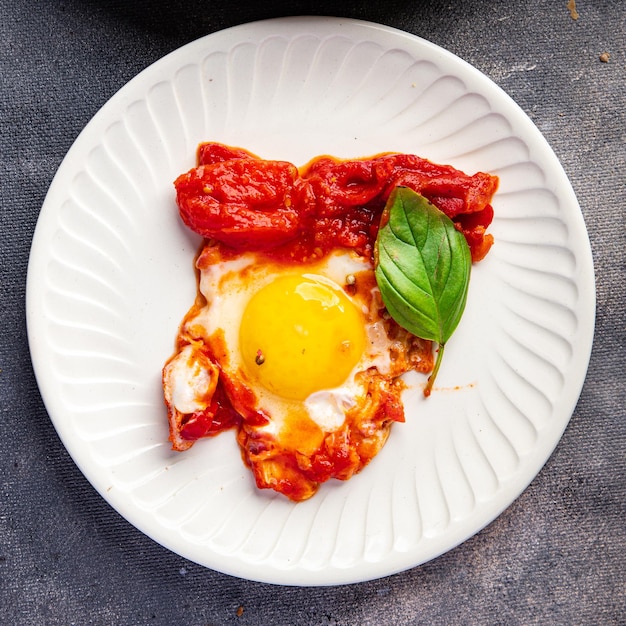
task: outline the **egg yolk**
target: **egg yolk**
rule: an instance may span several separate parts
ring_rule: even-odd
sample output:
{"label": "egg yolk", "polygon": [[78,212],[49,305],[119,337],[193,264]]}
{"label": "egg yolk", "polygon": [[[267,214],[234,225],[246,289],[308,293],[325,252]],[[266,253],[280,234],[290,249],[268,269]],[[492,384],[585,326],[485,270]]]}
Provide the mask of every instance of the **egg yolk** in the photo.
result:
{"label": "egg yolk", "polygon": [[250,300],[244,312],[240,329],[240,346],[243,362],[249,375],[271,392],[287,399],[303,400],[316,391],[337,387],[343,383],[358,362],[364,350],[366,341],[363,315],[338,286],[324,278],[311,275],[287,275],[278,278],[258,291]]}

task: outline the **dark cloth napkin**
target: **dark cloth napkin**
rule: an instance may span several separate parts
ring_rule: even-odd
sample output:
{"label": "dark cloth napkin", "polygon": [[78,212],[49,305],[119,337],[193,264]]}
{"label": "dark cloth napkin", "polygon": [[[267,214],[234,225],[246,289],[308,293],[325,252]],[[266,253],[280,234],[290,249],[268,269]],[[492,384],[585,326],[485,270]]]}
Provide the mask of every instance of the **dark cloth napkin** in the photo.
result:
{"label": "dark cloth napkin", "polygon": [[[279,1],[214,3],[203,1],[0,0],[0,182],[2,335],[0,361],[0,625],[236,624],[255,625],[505,624],[626,625],[626,317],[623,306],[626,301],[626,2],[612,0],[574,1],[532,0],[524,2],[393,0],[386,2]],[[52,177],[80,130],[109,98],[142,69],[183,44],[226,27],[263,18],[303,14],[337,15],[374,21],[408,31],[450,50],[489,76],[516,101],[540,129],[564,166],[579,200],[589,232],[597,281],[596,335],[587,379],[573,417],[558,447],[532,484],[501,516],[468,541],[431,562],[380,580],[338,587],[281,587],[241,580],[203,568],[161,547],[121,518],[89,484],[62,445],[44,407],[31,366],[25,320],[25,281],[33,230]]]}

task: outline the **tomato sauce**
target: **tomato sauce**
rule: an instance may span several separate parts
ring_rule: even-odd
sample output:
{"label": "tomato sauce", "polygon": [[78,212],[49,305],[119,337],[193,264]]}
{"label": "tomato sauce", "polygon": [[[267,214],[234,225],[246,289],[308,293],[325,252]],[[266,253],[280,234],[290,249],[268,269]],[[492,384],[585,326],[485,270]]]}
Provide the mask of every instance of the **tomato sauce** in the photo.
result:
{"label": "tomato sauce", "polygon": [[468,175],[448,165],[439,165],[414,155],[389,153],[362,159],[342,160],[327,156],[316,157],[300,169],[287,161],[263,160],[245,150],[216,143],[203,143],[198,150],[198,166],[177,178],[175,185],[180,215],[189,228],[208,239],[214,239],[236,250],[263,250],[274,257],[300,261],[322,256],[334,248],[350,248],[363,255],[372,256],[381,215],[389,195],[396,186],[406,186],[426,197],[449,217],[466,237],[474,263],[484,258],[493,242],[493,237],[485,232],[494,217],[490,202],[498,186],[498,178],[483,172]]}

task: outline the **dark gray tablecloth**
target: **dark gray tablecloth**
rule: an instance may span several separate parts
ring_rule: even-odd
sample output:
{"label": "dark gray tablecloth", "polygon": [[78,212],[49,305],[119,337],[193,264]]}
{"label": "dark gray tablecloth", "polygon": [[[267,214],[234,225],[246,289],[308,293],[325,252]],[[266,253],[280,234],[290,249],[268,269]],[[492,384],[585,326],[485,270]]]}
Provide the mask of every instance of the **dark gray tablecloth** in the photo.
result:
{"label": "dark gray tablecloth", "polygon": [[[456,624],[626,624],[626,398],[623,381],[626,366],[626,264],[626,102],[625,1],[617,0],[578,1],[579,18],[574,20],[566,0],[531,0],[523,2],[392,0],[388,2],[279,1],[214,3],[203,1],[0,0],[1,281],[2,335],[0,358],[0,624],[247,624],[251,625]],[[25,279],[32,233],[46,192],[58,165],[81,129],[112,95],[143,68],[178,47],[205,34],[243,22],[290,14],[340,15],[375,21],[414,33],[444,47],[479,68],[513,97],[538,126],[561,160],[577,194],[589,230],[597,276],[597,314],[596,337],[586,384],[566,433],[550,460],[523,495],[478,535],[434,561],[386,579],[334,588],[283,588],[241,580],[207,570],[160,547],[121,518],[90,486],[61,444],[41,400],[31,366],[25,328]]]}

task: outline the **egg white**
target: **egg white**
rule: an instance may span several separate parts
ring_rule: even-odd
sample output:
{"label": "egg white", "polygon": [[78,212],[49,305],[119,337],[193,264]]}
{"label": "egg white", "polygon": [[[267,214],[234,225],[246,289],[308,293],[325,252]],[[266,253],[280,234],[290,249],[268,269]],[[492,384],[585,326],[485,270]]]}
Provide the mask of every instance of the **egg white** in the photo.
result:
{"label": "egg white", "polygon": [[268,260],[259,254],[248,252],[233,258],[224,258],[200,267],[200,291],[207,302],[186,324],[188,334],[201,337],[210,345],[212,336],[221,332],[228,355],[219,365],[224,375],[232,380],[242,380],[254,392],[257,402],[254,408],[270,418],[268,424],[258,428],[278,439],[288,417],[295,410],[304,410],[324,433],[334,432],[344,424],[346,412],[361,402],[366,392],[366,382],[358,380],[357,373],[375,368],[383,375],[391,371],[390,352],[391,342],[387,335],[380,311],[380,296],[375,286],[365,292],[358,290],[355,296],[346,295],[363,314],[366,338],[366,346],[359,360],[345,381],[338,387],[316,391],[301,402],[283,398],[246,376],[239,347],[239,335],[242,317],[248,303],[255,293],[289,271],[304,276],[312,275],[339,288],[344,288],[348,275],[359,276],[363,272],[373,272],[373,267],[370,261],[349,251],[336,251],[318,263],[295,265],[291,268]]}

